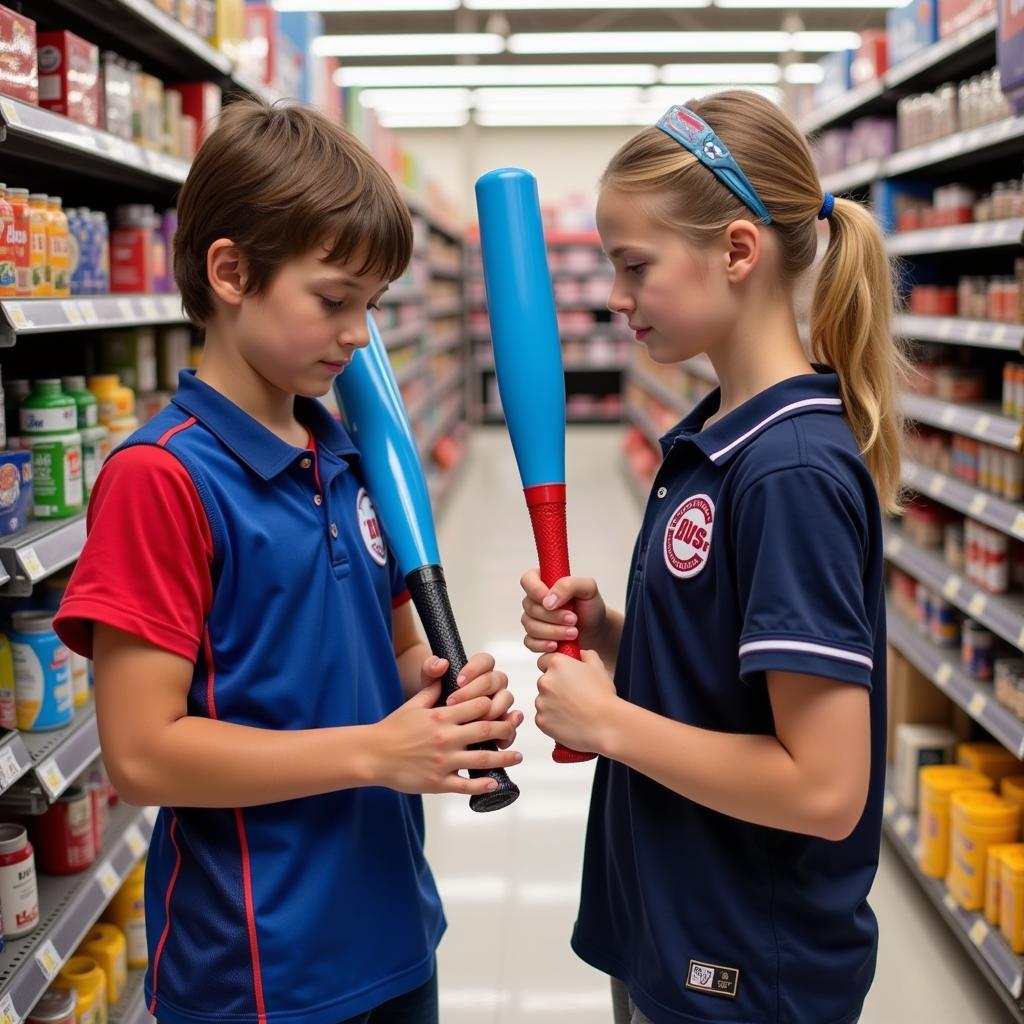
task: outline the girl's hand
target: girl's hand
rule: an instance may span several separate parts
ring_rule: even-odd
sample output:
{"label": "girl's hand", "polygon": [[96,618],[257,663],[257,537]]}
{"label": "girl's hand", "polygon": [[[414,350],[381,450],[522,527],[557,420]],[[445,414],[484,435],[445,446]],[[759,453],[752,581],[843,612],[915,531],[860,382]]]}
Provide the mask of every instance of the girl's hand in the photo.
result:
{"label": "girl's hand", "polygon": [[614,713],[620,701],[613,681],[598,654],[590,649],[581,652],[582,661],[556,654],[545,657],[545,671],[538,681],[538,696],[536,702],[536,723],[539,729],[557,742],[576,750],[603,754],[608,748],[607,737],[613,726]]}
{"label": "girl's hand", "polygon": [[[489,654],[476,654],[469,659],[457,679],[459,689],[447,699],[447,706],[455,706],[482,696],[491,697],[491,708],[486,717],[491,720],[511,722],[513,730],[511,739],[498,742],[499,748],[504,749],[515,740],[516,731],[524,719],[523,713],[512,709],[515,697],[508,689],[508,677],[506,673],[495,670],[495,659]],[[440,676],[447,670],[448,663],[442,659],[438,659],[442,667]],[[424,665],[424,674],[429,666]],[[436,674],[431,678],[440,678]]]}
{"label": "girl's hand", "polygon": [[[600,649],[605,638],[608,622],[608,611],[595,581],[588,577],[565,577],[549,588],[543,583],[537,570],[531,570],[522,577],[521,584],[526,596],[523,601],[524,614],[521,619],[526,635],[524,643],[528,650],[538,654],[554,653],[561,643],[578,641],[581,646],[591,649]],[[575,600],[575,613],[564,607]]]}

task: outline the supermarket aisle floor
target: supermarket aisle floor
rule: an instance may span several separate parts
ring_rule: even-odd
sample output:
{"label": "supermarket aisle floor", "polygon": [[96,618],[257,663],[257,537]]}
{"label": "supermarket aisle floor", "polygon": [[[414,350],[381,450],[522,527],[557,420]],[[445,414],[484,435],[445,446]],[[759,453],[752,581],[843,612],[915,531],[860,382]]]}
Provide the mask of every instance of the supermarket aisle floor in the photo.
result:
{"label": "supermarket aisle floor", "polygon": [[[579,871],[593,766],[555,766],[550,759],[550,742],[533,727],[530,714],[518,745],[527,760],[513,773],[525,796],[510,809],[493,815],[474,815],[459,797],[427,798],[428,853],[446,905],[450,927],[439,956],[442,1024],[611,1024],[607,979],[578,960],[567,945],[577,907]],[[477,429],[467,463],[441,518],[440,542],[455,608],[467,649],[493,651],[508,674],[520,708],[531,711],[536,673],[533,657],[521,646],[519,575],[536,560],[513,457],[504,431]],[[1008,1015],[894,854],[885,847],[873,902],[882,930],[879,971],[861,1023],[1002,1024]],[[620,429],[576,428],[568,437],[570,546],[575,569],[595,575],[609,601],[621,607],[632,544],[641,514],[620,470]]]}

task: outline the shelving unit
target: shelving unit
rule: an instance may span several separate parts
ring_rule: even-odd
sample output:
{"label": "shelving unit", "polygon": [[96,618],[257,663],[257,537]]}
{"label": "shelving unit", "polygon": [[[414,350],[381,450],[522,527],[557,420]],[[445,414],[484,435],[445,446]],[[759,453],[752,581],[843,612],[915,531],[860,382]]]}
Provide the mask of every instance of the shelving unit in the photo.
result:
{"label": "shelving unit", "polygon": [[1024,326],[1020,325],[951,317],[932,317],[907,314],[897,317],[894,324],[895,331],[900,336],[918,340],[995,349],[1011,352],[1020,352],[1024,343]]}

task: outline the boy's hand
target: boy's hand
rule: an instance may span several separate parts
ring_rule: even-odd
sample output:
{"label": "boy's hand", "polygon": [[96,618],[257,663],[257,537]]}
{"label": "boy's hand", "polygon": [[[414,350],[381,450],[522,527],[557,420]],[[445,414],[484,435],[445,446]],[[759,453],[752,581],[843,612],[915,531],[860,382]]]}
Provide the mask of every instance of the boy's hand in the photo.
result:
{"label": "boy's hand", "polygon": [[[523,713],[512,710],[514,696],[508,689],[508,675],[495,669],[495,659],[490,655],[483,653],[471,656],[457,679],[458,690],[448,698],[447,705],[453,706],[467,702],[481,696],[491,697],[491,708],[486,718],[510,722],[514,730],[510,741],[499,741],[499,748],[504,749],[514,742],[516,731],[525,719]],[[431,681],[440,677],[430,666],[432,659],[428,659],[423,668],[424,684],[428,682],[428,673],[435,673],[430,677]],[[448,663],[442,659],[437,659],[442,667],[440,675],[444,674]]]}
{"label": "boy's hand", "polygon": [[546,655],[544,673],[538,681],[538,696],[535,703],[537,727],[555,741],[575,750],[603,753],[616,704],[620,701],[613,681],[599,656],[593,650],[582,650],[581,661],[559,654]]}
{"label": "boy's hand", "polygon": [[[562,642],[578,641],[581,647],[600,650],[604,639],[608,618],[607,608],[595,581],[588,577],[565,577],[549,588],[543,583],[537,570],[531,570],[522,577],[521,584],[526,596],[523,601],[524,614],[521,619],[526,634],[524,645],[531,651],[538,654],[552,654]],[[575,614],[564,607],[575,600]]]}

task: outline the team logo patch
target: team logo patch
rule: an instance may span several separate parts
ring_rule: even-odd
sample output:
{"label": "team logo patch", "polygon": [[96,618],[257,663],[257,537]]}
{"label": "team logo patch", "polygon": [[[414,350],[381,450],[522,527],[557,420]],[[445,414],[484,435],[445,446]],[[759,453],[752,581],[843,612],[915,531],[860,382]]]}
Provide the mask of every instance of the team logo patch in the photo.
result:
{"label": "team logo patch", "polygon": [[361,488],[357,497],[357,514],[360,531],[365,545],[373,560],[380,566],[384,566],[387,561],[387,551],[380,522],[373,504],[368,493],[365,488]]}
{"label": "team logo patch", "polygon": [[685,988],[693,991],[730,998],[737,998],[740,971],[737,969],[691,960],[689,965]]}
{"label": "team logo patch", "polygon": [[692,578],[702,571],[708,561],[715,514],[715,504],[707,494],[700,494],[689,498],[676,509],[669,522],[666,532],[664,550],[666,564],[672,574],[681,579]]}

